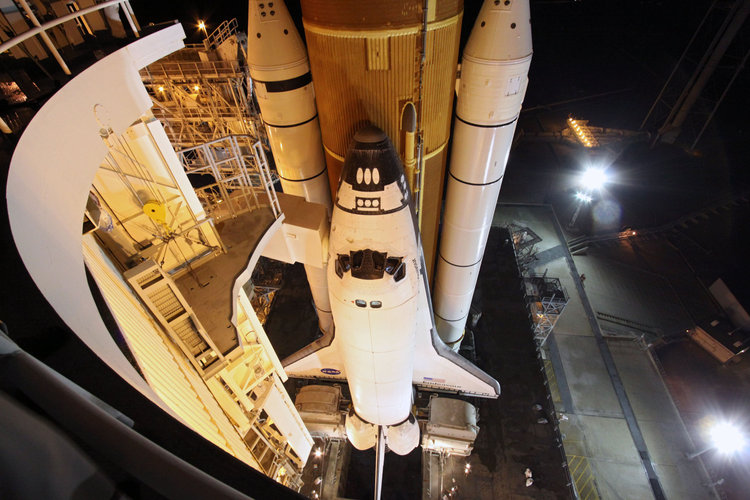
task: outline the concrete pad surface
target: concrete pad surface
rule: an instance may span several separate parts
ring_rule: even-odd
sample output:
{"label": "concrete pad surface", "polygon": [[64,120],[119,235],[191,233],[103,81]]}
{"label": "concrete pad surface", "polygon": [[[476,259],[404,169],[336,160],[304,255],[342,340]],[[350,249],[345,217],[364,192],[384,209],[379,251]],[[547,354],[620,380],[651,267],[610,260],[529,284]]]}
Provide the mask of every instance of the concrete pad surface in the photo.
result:
{"label": "concrete pad surface", "polygon": [[659,373],[652,363],[648,352],[644,351],[641,345],[630,340],[616,340],[608,340],[608,345],[615,361],[616,366],[634,412],[638,421],[645,420],[672,422],[679,422],[679,415],[663,382]]}
{"label": "concrete pad surface", "polygon": [[670,465],[657,465],[655,467],[667,499],[692,500],[703,500],[716,498],[713,492],[706,486],[708,480],[703,480],[701,475],[695,474],[691,474],[689,469],[682,467]]}
{"label": "concrete pad surface", "polygon": [[581,415],[577,415],[576,420],[583,434],[588,457],[594,460],[638,465],[643,474],[643,469],[640,458],[632,439],[630,432],[624,419]]}
{"label": "concrete pad surface", "polygon": [[559,347],[561,360],[574,405],[575,412],[603,416],[622,417],[623,413],[596,343],[594,337],[584,337],[568,335],[563,335],[558,332],[554,335]]}
{"label": "concrete pad surface", "polygon": [[[597,486],[602,499],[611,500],[648,500],[655,499],[641,463],[633,464],[602,461],[593,459],[590,463],[597,481]],[[680,497],[673,497],[677,500]]]}
{"label": "concrete pad surface", "polygon": [[684,454],[693,450],[684,429],[674,420],[666,420],[661,422],[649,421],[639,421],[639,426],[647,446],[652,462],[656,464],[678,466],[690,470],[695,475],[702,474],[697,461],[690,461],[685,458]]}
{"label": "concrete pad surface", "polygon": [[[573,257],[579,272],[586,275],[586,291],[595,311],[607,314],[646,325],[648,330],[662,334],[673,334],[692,326],[690,318],[680,303],[677,295],[663,276],[618,263],[606,258],[588,255]],[[623,328],[615,324],[609,325],[605,321],[601,327]],[[635,334],[643,333],[636,329]]]}

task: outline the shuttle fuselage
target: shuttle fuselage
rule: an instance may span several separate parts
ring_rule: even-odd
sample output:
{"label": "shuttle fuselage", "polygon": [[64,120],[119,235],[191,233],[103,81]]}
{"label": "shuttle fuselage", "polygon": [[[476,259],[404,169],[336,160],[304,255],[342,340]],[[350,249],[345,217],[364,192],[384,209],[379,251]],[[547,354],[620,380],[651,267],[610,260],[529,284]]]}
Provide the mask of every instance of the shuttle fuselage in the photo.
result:
{"label": "shuttle fuselage", "polygon": [[367,127],[356,133],[347,155],[333,210],[329,246],[328,282],[335,327],[355,411],[363,420],[376,425],[394,425],[402,422],[409,416],[412,400],[412,378],[415,343],[420,256],[409,192],[402,165],[385,133],[374,127]]}

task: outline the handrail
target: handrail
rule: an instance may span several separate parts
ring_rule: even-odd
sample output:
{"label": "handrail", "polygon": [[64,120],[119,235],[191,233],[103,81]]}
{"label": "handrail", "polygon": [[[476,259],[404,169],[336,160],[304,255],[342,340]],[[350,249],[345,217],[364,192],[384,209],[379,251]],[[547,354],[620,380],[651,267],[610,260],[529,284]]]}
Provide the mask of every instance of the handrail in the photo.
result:
{"label": "handrail", "polygon": [[135,36],[139,38],[139,33],[131,16],[129,4],[129,0],[110,0],[103,3],[92,6],[61,17],[38,26],[16,36],[0,45],[0,54],[10,49],[32,37],[58,25],[104,8],[118,4],[127,4],[124,10],[126,17]]}

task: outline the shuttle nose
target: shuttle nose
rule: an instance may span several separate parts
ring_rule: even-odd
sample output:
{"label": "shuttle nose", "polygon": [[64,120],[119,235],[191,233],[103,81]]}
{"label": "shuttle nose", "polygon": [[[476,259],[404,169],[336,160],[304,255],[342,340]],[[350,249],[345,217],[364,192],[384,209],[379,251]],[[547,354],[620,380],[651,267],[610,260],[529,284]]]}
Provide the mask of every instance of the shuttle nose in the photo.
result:
{"label": "shuttle nose", "polygon": [[382,142],[386,140],[387,136],[384,131],[379,128],[372,125],[367,125],[356,132],[354,136],[354,141],[362,145],[374,144]]}
{"label": "shuttle nose", "polygon": [[[383,212],[392,212],[408,206],[410,197],[401,162],[390,139],[384,131],[372,125],[367,125],[356,132],[350,144],[342,171],[336,203],[339,207],[356,214],[379,214]],[[342,185],[346,187],[342,195]]]}

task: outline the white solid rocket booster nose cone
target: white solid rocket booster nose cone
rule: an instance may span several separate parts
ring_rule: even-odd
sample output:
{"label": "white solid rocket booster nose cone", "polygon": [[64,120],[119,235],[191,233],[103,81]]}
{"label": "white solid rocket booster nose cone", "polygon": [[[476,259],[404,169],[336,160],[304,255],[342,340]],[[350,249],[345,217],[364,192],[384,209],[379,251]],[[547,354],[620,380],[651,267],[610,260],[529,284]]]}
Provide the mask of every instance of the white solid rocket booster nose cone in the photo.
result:
{"label": "white solid rocket booster nose cone", "polygon": [[249,3],[248,28],[248,61],[252,78],[264,81],[277,81],[287,79],[292,75],[306,73],[309,69],[306,49],[286,7],[283,0],[279,0],[272,2],[252,0]]}

